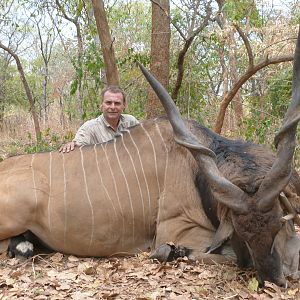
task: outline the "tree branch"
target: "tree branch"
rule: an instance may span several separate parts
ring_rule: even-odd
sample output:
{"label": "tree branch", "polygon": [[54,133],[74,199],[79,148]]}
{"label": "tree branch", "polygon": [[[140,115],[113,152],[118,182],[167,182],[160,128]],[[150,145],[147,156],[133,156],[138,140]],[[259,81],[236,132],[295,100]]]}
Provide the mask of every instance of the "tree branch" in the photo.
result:
{"label": "tree branch", "polygon": [[237,24],[233,24],[234,28],[235,27],[243,41],[247,51],[248,57],[249,66],[248,68],[250,69],[254,67],[254,58],[251,46],[249,42],[249,40],[242,30]]}
{"label": "tree branch", "polygon": [[58,6],[59,10],[63,15],[64,18],[73,23],[76,25],[78,21],[78,17],[72,18],[67,15],[64,8],[58,0],[55,0],[56,5]]}
{"label": "tree branch", "polygon": [[182,38],[186,41],[186,38],[184,34],[172,19],[168,13],[158,2],[154,0],[149,0],[153,3],[159,7],[164,13],[168,18],[170,21],[170,22],[178,32]]}
{"label": "tree branch", "polygon": [[294,57],[291,55],[289,56],[283,56],[272,58],[268,58],[268,57],[263,61],[255,65],[251,68],[248,69],[244,75],[240,77],[240,78],[226,94],[221,103],[216,122],[214,127],[214,131],[220,135],[223,124],[226,110],[229,104],[243,84],[251,77],[260,70],[270,65],[285,62],[292,61]]}
{"label": "tree branch", "polygon": [[1,48],[7,52],[14,58],[17,65],[17,68],[21,78],[22,83],[24,87],[26,94],[27,97],[30,104],[31,115],[32,115],[34,123],[36,136],[37,141],[40,141],[41,137],[41,133],[38,118],[35,109],[33,96],[27,81],[26,78],[22,65],[18,56],[13,50],[7,47],[3,44],[2,44],[0,40],[0,48]]}
{"label": "tree branch", "polygon": [[203,21],[198,28],[195,29],[192,33],[189,38],[185,39],[185,42],[183,48],[179,53],[177,61],[177,65],[178,71],[175,86],[172,92],[172,99],[175,100],[177,99],[180,87],[181,87],[184,73],[184,62],[186,54],[193,41],[198,34],[207,26],[211,16],[212,12],[211,7],[210,5],[211,1],[209,1],[206,7],[206,15]]}

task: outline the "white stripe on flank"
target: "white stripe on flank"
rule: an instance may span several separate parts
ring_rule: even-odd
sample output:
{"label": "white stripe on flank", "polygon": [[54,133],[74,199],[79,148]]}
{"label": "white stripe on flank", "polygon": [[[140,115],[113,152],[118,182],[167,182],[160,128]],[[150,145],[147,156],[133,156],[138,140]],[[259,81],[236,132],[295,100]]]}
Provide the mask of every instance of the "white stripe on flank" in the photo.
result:
{"label": "white stripe on flank", "polygon": [[148,198],[149,212],[151,209],[151,201],[149,188],[145,173],[144,166],[143,168],[143,163],[141,157],[139,149],[132,137],[131,132],[128,130],[129,135],[135,148],[137,152],[141,167],[143,175],[144,180],[146,185],[146,187]]}
{"label": "white stripe on flank", "polygon": [[[115,189],[116,196],[118,203],[122,219],[122,234],[120,235],[121,237],[121,242],[122,248],[124,243],[125,227],[125,223],[123,211],[120,201],[120,200],[117,187],[115,178],[113,173],[112,170],[107,154],[106,149],[106,145],[107,147],[108,143],[105,143],[105,149],[103,145],[104,144],[100,144],[102,148],[105,155],[106,160],[108,164],[109,169],[111,174],[114,186],[114,191]],[[115,139],[114,142],[115,144]]]}
{"label": "white stripe on flank", "polygon": [[165,171],[164,181],[163,185],[165,185],[166,179],[167,169],[168,165],[169,153],[166,145],[165,140],[164,140],[159,127],[158,123],[155,123],[156,128],[163,144],[165,149],[166,156],[166,160]]}
{"label": "white stripe on flank", "polygon": [[35,215],[34,220],[36,220],[37,210],[37,205],[38,201],[37,194],[37,190],[35,178],[35,174],[33,164],[35,156],[35,154],[32,154],[31,165],[32,174],[33,186],[34,191],[35,203]]}
{"label": "white stripe on flank", "polygon": [[[132,137],[130,130],[126,130],[127,134],[128,133],[131,140],[134,146],[136,151],[137,151],[137,155],[140,163],[142,172],[146,187],[148,199],[148,210],[149,208],[148,215],[150,218],[151,214],[151,201],[149,188],[145,173],[139,149]],[[133,160],[132,163],[134,166],[135,173],[137,178],[143,204],[143,214],[145,226],[147,221],[149,229],[148,227],[149,235],[151,231],[151,225],[149,220],[146,220],[145,215],[144,208],[145,210],[144,199],[142,193],[140,182],[140,181],[138,178],[135,166]]]}
{"label": "white stripe on flank", "polygon": [[[165,149],[166,155],[166,161],[164,177],[164,192],[160,195],[159,200],[158,210],[157,219],[157,225],[159,225],[159,220],[164,219],[165,219],[165,217],[161,215],[161,208],[165,199],[165,186],[167,178],[167,172],[169,157],[169,153],[165,142],[163,138],[159,127],[157,123],[155,125],[160,137]],[[166,227],[164,225],[164,233],[167,237]]]}
{"label": "white stripe on flank", "polygon": [[[132,236],[134,242],[135,240],[135,218],[134,211],[133,207],[132,198],[129,187],[127,179],[125,175],[125,173],[122,167],[118,154],[116,147],[116,139],[114,139],[114,148],[117,160],[122,174],[126,185],[128,196],[129,196],[130,206],[132,214],[132,225],[133,229]],[[122,135],[122,139],[123,139],[123,135],[121,134]]]}
{"label": "white stripe on flank", "polygon": [[82,146],[78,149],[80,149],[81,158],[81,162],[83,174],[85,186],[86,194],[89,204],[91,210],[92,224],[92,228],[91,233],[89,246],[88,251],[89,252],[91,246],[94,238],[94,230],[95,224],[94,215],[94,211],[90,196],[88,187],[87,182],[86,174],[84,166],[84,159],[82,149],[83,146]]}
{"label": "white stripe on flank", "polygon": [[52,152],[49,152],[49,189],[48,206],[48,224],[50,233],[52,231],[51,222],[51,212],[50,208],[51,202],[51,196],[52,180]]}
{"label": "white stripe on flank", "polygon": [[110,196],[107,189],[104,184],[102,175],[100,170],[98,158],[97,153],[97,149],[96,151],[97,144],[94,145],[94,149],[96,160],[96,164],[98,173],[100,178],[101,184],[101,185],[103,188],[106,196],[109,200],[113,208],[116,218],[117,220],[117,212],[114,204],[113,201]]}
{"label": "white stripe on flank", "polygon": [[67,198],[66,200],[67,192],[66,179],[65,162],[65,154],[62,154],[62,158],[63,176],[63,180],[64,188],[63,193],[64,211],[64,239],[63,244],[64,242],[64,248],[66,244],[66,240],[67,224]]}
{"label": "white stripe on flank", "polygon": [[143,129],[151,144],[153,150],[154,160],[156,174],[156,178],[158,189],[158,193],[160,196],[160,186],[158,178],[158,173],[157,160],[155,148],[152,140],[151,137],[148,132],[144,127],[142,123],[140,123],[141,128]]}
{"label": "white stripe on flank", "polygon": [[[134,163],[134,161],[130,152],[126,146],[124,142],[124,139],[122,134],[122,143],[130,159],[131,163],[132,164],[135,175],[138,185],[140,196],[142,201],[143,215],[144,227],[146,227],[145,212],[145,208],[144,199],[143,195],[139,178],[137,172],[136,167]],[[133,191],[135,188],[136,187],[133,187]],[[125,130],[128,132],[129,132],[129,130]]]}

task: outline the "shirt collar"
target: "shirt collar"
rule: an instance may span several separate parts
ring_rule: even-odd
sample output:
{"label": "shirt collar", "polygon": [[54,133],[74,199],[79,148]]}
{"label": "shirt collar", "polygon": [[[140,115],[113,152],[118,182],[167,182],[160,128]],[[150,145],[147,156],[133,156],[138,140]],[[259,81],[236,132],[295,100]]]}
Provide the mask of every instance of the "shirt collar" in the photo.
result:
{"label": "shirt collar", "polygon": [[[102,120],[106,127],[112,128],[113,129],[111,125],[108,123],[103,114],[102,114],[99,116],[101,120]],[[125,120],[125,117],[121,114],[118,126],[117,128],[119,128],[122,123],[122,126]]]}

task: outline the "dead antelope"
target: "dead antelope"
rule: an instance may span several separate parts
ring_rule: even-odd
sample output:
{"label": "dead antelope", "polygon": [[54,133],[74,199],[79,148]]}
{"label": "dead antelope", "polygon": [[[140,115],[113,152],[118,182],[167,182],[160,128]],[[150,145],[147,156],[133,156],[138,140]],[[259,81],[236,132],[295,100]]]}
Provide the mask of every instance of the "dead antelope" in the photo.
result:
{"label": "dead antelope", "polygon": [[142,67],[142,71],[164,105],[169,120],[163,119],[145,121],[107,143],[81,147],[67,156],[56,152],[42,153],[9,158],[0,164],[0,212],[0,241],[30,231],[51,249],[80,256],[106,256],[138,253],[142,250],[154,250],[152,257],[165,260],[184,255],[207,262],[223,262],[233,259],[226,251],[228,244],[234,251],[239,265],[244,266],[254,263],[260,283],[268,280],[282,286],[287,285],[283,270],[287,274],[298,272],[299,244],[291,218],[282,223],[282,217],[290,213],[294,219],[299,208],[300,181],[298,175],[292,169],[292,161],[295,145],[295,134],[299,116],[300,58],[298,37],[294,65],[293,98],[282,127],[275,140],[278,150],[276,156],[261,146],[250,143],[229,140],[219,136],[194,121],[183,121],[174,103],[166,91],[154,77]]}

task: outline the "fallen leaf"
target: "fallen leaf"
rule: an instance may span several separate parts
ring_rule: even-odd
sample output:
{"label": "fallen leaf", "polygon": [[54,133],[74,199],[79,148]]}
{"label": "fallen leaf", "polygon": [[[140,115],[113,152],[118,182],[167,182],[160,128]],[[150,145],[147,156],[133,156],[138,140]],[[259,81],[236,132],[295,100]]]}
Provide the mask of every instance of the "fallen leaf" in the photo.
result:
{"label": "fallen leaf", "polygon": [[23,273],[19,270],[15,271],[13,271],[10,275],[10,277],[15,279],[19,278],[22,274]]}
{"label": "fallen leaf", "polygon": [[258,290],[259,283],[258,282],[256,278],[254,277],[250,279],[248,283],[248,289],[252,292],[257,292]]}
{"label": "fallen leaf", "polygon": [[79,260],[79,258],[75,256],[71,255],[69,257],[68,255],[68,260],[71,262],[78,262]]}
{"label": "fallen leaf", "polygon": [[50,260],[55,263],[57,263],[61,262],[63,258],[63,254],[59,253],[57,253],[55,254],[51,256],[50,255]]}
{"label": "fallen leaf", "polygon": [[8,260],[8,265],[13,266],[18,265],[20,263],[20,259],[16,258],[13,258]]}
{"label": "fallen leaf", "polygon": [[60,285],[55,288],[59,291],[64,290],[69,290],[71,288],[69,284],[64,283]]}
{"label": "fallen leaf", "polygon": [[297,287],[296,289],[288,290],[288,295],[293,296],[297,295],[296,294],[299,290]]}

